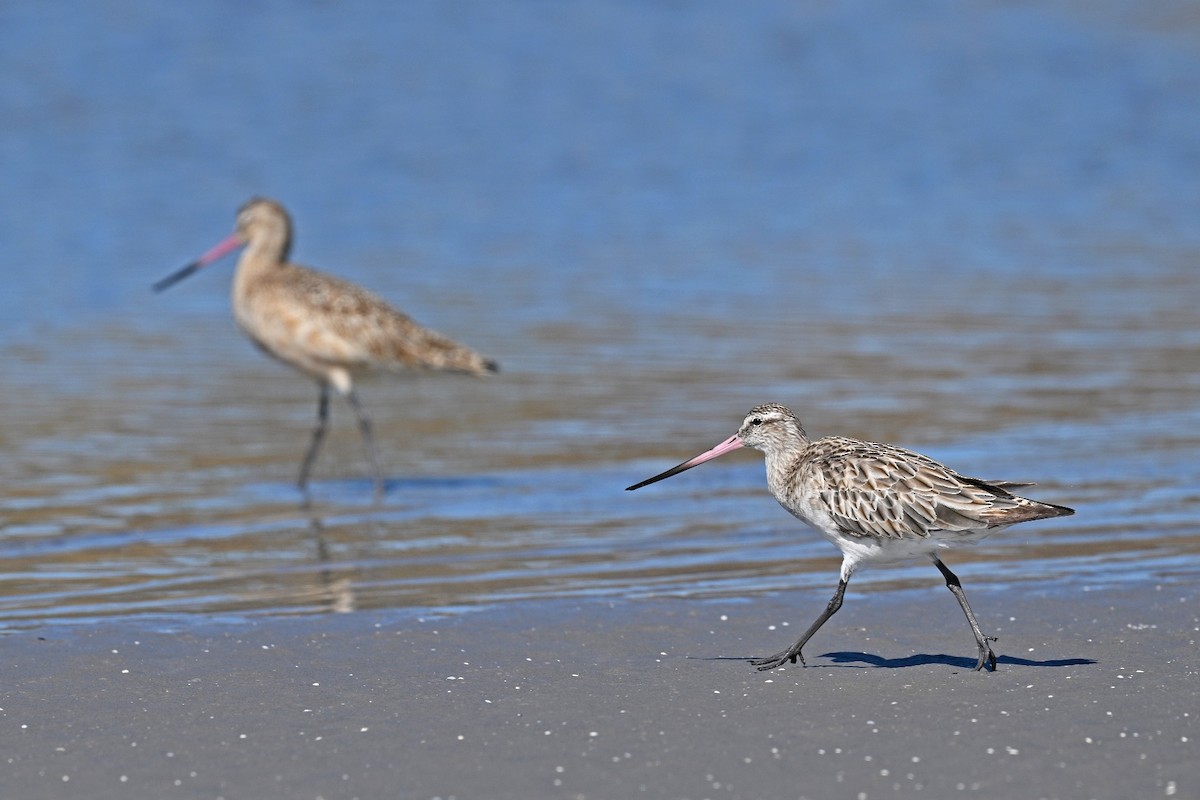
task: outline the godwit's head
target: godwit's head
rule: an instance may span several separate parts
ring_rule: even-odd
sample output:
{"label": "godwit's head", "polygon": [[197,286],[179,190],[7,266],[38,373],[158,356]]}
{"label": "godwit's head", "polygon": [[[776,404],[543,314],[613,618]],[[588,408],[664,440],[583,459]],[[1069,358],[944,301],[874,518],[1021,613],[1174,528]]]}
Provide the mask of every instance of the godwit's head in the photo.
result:
{"label": "godwit's head", "polygon": [[286,261],[289,255],[292,242],[292,221],[290,216],[281,204],[271,199],[258,197],[250,200],[242,206],[237,215],[235,236],[244,244],[260,250],[281,262]]}
{"label": "godwit's head", "polygon": [[747,414],[736,436],[743,445],[765,452],[783,452],[804,446],[809,439],[796,415],[789,408],[777,403],[769,403],[755,407]]}

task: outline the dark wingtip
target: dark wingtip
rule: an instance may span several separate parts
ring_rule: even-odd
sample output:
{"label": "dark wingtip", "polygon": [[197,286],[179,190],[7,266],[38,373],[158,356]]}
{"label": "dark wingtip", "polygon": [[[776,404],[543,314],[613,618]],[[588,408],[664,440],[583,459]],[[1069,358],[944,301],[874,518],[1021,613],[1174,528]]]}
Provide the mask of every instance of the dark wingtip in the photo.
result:
{"label": "dark wingtip", "polygon": [[[1071,516],[1075,514],[1075,510],[1069,507],[1038,501],[1029,501],[1031,505],[1023,507],[1026,515],[1019,519],[1020,522]],[[1021,509],[1014,509],[1015,512]]]}
{"label": "dark wingtip", "polygon": [[491,360],[485,360],[484,364],[484,368],[488,373],[495,374],[500,372],[500,367],[497,361]]}

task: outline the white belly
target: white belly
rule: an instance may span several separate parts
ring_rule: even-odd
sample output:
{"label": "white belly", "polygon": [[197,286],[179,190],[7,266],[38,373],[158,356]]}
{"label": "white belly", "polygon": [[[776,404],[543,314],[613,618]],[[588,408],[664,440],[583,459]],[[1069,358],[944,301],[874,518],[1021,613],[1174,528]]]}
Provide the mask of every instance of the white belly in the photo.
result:
{"label": "white belly", "polygon": [[808,498],[800,497],[794,506],[779,502],[789,513],[811,526],[824,538],[836,546],[843,554],[841,577],[845,581],[860,567],[870,564],[891,563],[917,559],[927,559],[941,549],[976,543],[985,536],[1001,529],[1001,527],[965,532],[935,531],[926,536],[881,537],[852,535],[840,532],[838,524],[819,502],[810,502]]}

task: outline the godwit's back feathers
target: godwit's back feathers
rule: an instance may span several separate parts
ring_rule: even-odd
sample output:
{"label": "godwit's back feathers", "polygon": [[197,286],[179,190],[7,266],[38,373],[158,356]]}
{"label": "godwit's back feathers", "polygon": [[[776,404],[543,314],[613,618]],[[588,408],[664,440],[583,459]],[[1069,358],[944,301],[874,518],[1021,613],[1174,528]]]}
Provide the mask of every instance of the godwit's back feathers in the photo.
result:
{"label": "godwit's back feathers", "polygon": [[378,296],[348,281],[299,265],[284,262],[246,286],[244,302],[247,312],[242,326],[265,348],[294,363],[310,361],[333,366],[448,370],[480,375],[496,371],[495,363],[443,335],[418,324]]}
{"label": "godwit's back feathers", "polygon": [[1021,485],[1011,482],[990,483],[960,475],[924,455],[893,446],[841,437],[830,437],[812,442],[794,464],[789,484],[815,494],[842,534],[885,538],[927,537],[936,533],[979,531],[1025,521],[1072,514],[1069,508],[1037,502],[1013,494],[1007,489]]}

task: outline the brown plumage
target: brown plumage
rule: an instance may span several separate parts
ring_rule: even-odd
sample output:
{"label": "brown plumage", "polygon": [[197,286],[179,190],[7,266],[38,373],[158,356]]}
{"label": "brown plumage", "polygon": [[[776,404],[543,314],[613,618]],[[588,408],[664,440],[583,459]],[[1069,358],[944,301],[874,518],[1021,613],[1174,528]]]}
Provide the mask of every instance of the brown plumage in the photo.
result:
{"label": "brown plumage", "polygon": [[896,446],[835,436],[811,441],[797,418],[787,407],[773,403],[753,408],[736,434],[713,448],[669,470],[628,488],[635,489],[671,476],[746,445],[765,453],[768,485],[774,497],[790,513],[809,524],[844,553],[838,589],[822,615],[791,648],[752,662],[762,670],[801,660],[801,647],[841,605],[848,579],[861,564],[930,557],[958,601],[974,633],[980,656],[975,668],[996,668],[996,658],[973,613],[957,578],[938,557],[938,550],[978,541],[982,537],[1015,523],[1074,514],[1073,509],[1020,497],[1009,490],[1032,484],[1003,481],[986,481],[962,475],[926,456]]}
{"label": "brown plumage", "polygon": [[964,476],[924,455],[890,445],[833,436],[810,442],[787,468],[787,474],[777,479],[784,496],[798,499],[801,495],[815,492],[842,535],[888,539],[949,537],[956,533],[975,533],[1021,522],[1062,515],[1061,507],[1030,500],[1010,493],[1004,486]]}
{"label": "brown plumage", "polygon": [[235,272],[232,289],[233,314],[239,327],[266,353],[314,378],[320,386],[318,421],[298,478],[300,488],[306,489],[308,475],[326,430],[330,386],[346,397],[356,414],[374,474],[377,499],[383,494],[383,481],[376,457],[370,421],[357,398],[353,385],[354,376],[368,370],[430,369],[482,375],[497,371],[496,363],[441,334],[421,326],[376,295],[345,280],[288,261],[293,227],[287,211],[276,201],[257,197],[244,205],[238,213],[235,232],[197,260],[154,285],[158,292],[240,246],[245,246]]}

